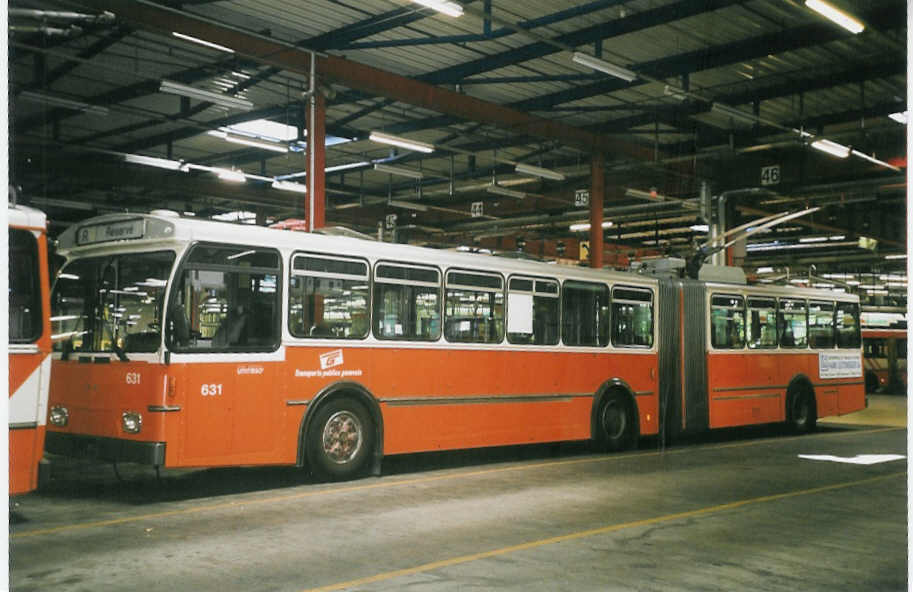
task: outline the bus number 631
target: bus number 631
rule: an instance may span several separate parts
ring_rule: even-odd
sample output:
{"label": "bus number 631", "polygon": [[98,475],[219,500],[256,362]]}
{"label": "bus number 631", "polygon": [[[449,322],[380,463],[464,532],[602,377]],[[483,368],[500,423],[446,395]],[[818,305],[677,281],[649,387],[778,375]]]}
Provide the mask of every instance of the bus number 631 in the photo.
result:
{"label": "bus number 631", "polygon": [[206,396],[218,396],[222,395],[222,386],[221,382],[220,384],[205,384],[201,385],[201,395],[205,397]]}

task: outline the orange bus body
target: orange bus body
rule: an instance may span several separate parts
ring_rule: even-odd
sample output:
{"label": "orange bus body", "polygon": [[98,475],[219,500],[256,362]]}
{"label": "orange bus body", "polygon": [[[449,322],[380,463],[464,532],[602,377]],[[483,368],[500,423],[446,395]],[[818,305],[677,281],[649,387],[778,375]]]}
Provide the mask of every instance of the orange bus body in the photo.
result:
{"label": "orange bus body", "polygon": [[[169,327],[146,352],[75,351],[55,354],[49,407],[68,412],[65,424],[49,426],[48,451],[173,467],[284,464],[307,465],[320,412],[340,399],[354,399],[365,414],[342,408],[338,425],[367,420],[376,432],[375,462],[385,455],[468,448],[603,438],[614,425],[636,437],[666,433],[669,422],[682,424],[668,433],[787,420],[788,398],[798,376],[810,378],[819,417],[856,411],[866,406],[860,378],[820,379],[816,351],[719,352],[711,348],[706,333],[665,338],[667,327],[686,322],[660,280],[648,277],[371,242],[178,218],[145,216],[146,225],[165,224],[162,234],[96,244],[93,235],[132,217],[133,229],[116,230],[141,235],[135,214],[90,220],[61,236],[61,246],[75,265],[94,256],[173,251],[175,264],[156,283],[149,279],[137,285],[167,285],[168,297],[153,325]],[[296,257],[364,263],[365,283],[377,288],[385,262],[438,269],[438,295],[448,293],[451,272],[502,277],[501,291],[507,335],[520,330],[509,315],[525,303],[535,310],[533,293],[512,298],[515,278],[532,278],[560,284],[562,315],[577,283],[611,292],[612,328],[621,332],[647,317],[623,316],[650,306],[649,332],[640,334],[641,345],[616,344],[616,336],[599,346],[566,345],[566,330],[575,331],[562,317],[561,341],[543,345],[518,344],[502,337],[494,343],[460,343],[441,333],[431,341],[383,339],[387,312],[374,307],[372,329],[359,339],[291,335],[292,309],[305,305],[322,312],[329,307],[330,298],[290,302],[294,275],[320,274],[296,263]],[[214,348],[221,328],[212,335],[206,327],[208,313],[229,316],[212,287],[219,270],[267,245],[281,253],[278,279],[250,281],[254,274],[244,270],[242,285],[267,285],[266,293],[281,304],[280,340],[256,351],[182,350],[171,307],[181,293],[180,273],[200,288],[188,317],[194,339]],[[222,265],[193,272],[193,254],[224,244],[235,248]],[[694,355],[703,367],[697,388],[671,386],[687,374]],[[340,433],[330,431],[331,420],[323,430],[324,446]],[[621,402],[621,421],[607,409],[615,399]],[[469,329],[473,323],[450,318],[450,312],[440,318]],[[705,310],[688,321],[710,324]],[[697,282],[705,299],[717,288]],[[838,355],[862,358],[859,348]],[[236,290],[240,283],[234,275],[227,289]],[[75,236],[86,236],[87,244],[81,248]],[[135,286],[111,291],[124,295]],[[805,290],[806,298],[822,292]]]}
{"label": "orange bus body", "polygon": [[[23,494],[37,488],[39,479],[39,467],[44,448],[51,351],[48,259],[44,213],[21,206],[9,206],[9,233],[17,232],[33,243],[34,255],[21,255],[14,249],[9,250],[11,257],[22,257],[21,265],[28,261],[29,270],[16,267],[16,273],[21,273],[37,280],[37,291],[28,302],[16,302],[17,294],[11,292],[10,313],[11,337],[8,356],[9,372],[9,495]],[[33,318],[31,308],[37,295],[40,309]],[[16,329],[26,322],[28,328],[21,332]],[[14,272],[11,264],[11,277]]]}

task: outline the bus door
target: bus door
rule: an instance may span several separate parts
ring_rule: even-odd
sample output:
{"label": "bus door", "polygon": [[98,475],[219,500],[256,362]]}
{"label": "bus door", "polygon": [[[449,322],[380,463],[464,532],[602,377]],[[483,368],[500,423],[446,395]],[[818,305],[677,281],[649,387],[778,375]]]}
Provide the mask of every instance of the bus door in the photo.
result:
{"label": "bus door", "polygon": [[183,447],[180,464],[234,464],[250,462],[268,462],[275,457],[285,410],[283,381],[279,380],[282,354],[280,347],[280,255],[275,250],[251,247],[200,244],[192,248],[176,277],[169,308],[168,339],[179,368],[176,385],[184,402]]}

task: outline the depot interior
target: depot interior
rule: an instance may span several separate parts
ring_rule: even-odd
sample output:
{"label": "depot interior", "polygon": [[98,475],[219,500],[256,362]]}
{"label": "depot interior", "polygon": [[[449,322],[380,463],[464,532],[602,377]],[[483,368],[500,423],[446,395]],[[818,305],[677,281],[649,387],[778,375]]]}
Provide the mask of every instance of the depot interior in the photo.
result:
{"label": "depot interior", "polygon": [[901,0],[751,0],[594,0],[572,3],[534,1],[272,0],[121,2],[110,0],[15,0],[9,5],[10,179],[12,198],[47,212],[52,238],[74,223],[104,213],[169,209],[186,216],[299,229],[344,228],[372,239],[624,270],[667,264],[681,270],[693,261],[739,266],[751,283],[790,284],[858,293],[869,323],[902,324],[906,311],[906,5]]}

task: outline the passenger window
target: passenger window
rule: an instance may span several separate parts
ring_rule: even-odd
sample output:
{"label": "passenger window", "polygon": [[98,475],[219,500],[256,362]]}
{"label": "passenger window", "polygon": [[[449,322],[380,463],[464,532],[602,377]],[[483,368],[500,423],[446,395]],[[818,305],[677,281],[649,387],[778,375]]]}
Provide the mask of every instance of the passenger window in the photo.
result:
{"label": "passenger window", "polygon": [[609,288],[603,284],[574,281],[566,281],[563,286],[562,335],[564,344],[571,346],[590,346],[603,347],[608,345],[610,332],[609,327]]}
{"label": "passenger window", "polygon": [[613,321],[612,338],[613,345],[617,347],[651,347],[653,343],[653,295],[651,290],[630,287],[615,287],[612,292],[612,317]]}
{"label": "passenger window", "polygon": [[376,338],[386,340],[403,340],[436,341],[441,336],[440,309],[441,304],[440,272],[435,268],[420,266],[381,263],[376,265],[374,282],[373,303],[374,334]]}
{"label": "passenger window", "polygon": [[711,301],[711,343],[714,349],[743,349],[745,345],[745,313],[744,300],[741,296],[733,295],[713,295]]}
{"label": "passenger window", "polygon": [[18,229],[9,229],[8,239],[9,243],[8,273],[9,305],[9,330],[8,337],[10,343],[25,343],[34,342],[42,334],[42,305],[39,278],[39,257],[37,240],[31,232]]}
{"label": "passenger window", "polygon": [[510,343],[520,344],[553,345],[558,344],[559,334],[559,290],[557,281],[529,278],[514,277],[509,280],[508,303],[507,336]]}
{"label": "passenger window", "polygon": [[331,338],[338,339],[362,339],[367,336],[369,328],[369,280],[367,263],[358,259],[311,255],[297,255],[293,258],[289,289],[289,329],[291,334],[297,337]]}
{"label": "passenger window", "polygon": [[776,300],[772,298],[748,298],[748,346],[752,349],[777,348],[776,313]]}
{"label": "passenger window", "polygon": [[500,275],[477,272],[457,271],[449,271],[447,275],[446,298],[446,323],[445,338],[452,342],[500,343],[504,336],[504,301],[503,280]]}
{"label": "passenger window", "polygon": [[171,346],[181,351],[270,351],[278,347],[280,340],[280,314],[278,280],[281,274],[279,253],[274,250],[254,247],[236,246],[215,246],[202,244],[194,247],[178,273],[177,287],[172,296],[169,312],[169,341]]}
{"label": "passenger window", "polygon": [[804,300],[781,299],[779,303],[778,322],[779,346],[786,348],[807,348],[807,329],[806,304]]}
{"label": "passenger window", "polygon": [[859,319],[860,315],[858,303],[842,302],[838,302],[836,306],[836,322],[837,344],[838,348],[848,348],[859,349],[861,340]]}
{"label": "passenger window", "polygon": [[829,349],[834,347],[834,302],[824,302],[810,301],[808,308],[808,323],[809,341],[810,347],[818,349]]}

